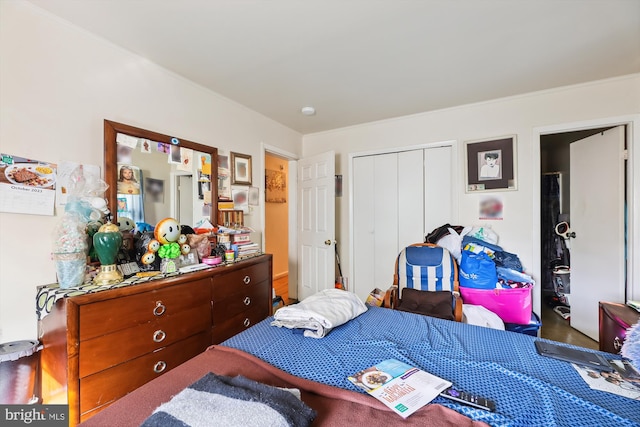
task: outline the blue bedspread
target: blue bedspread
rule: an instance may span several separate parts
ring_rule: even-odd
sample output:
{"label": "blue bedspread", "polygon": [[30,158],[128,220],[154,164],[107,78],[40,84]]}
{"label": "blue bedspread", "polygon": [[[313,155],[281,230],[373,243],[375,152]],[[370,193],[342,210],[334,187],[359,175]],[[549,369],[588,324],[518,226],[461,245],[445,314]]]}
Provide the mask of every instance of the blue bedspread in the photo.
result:
{"label": "blue bedspread", "polygon": [[601,391],[591,390],[570,364],[537,355],[533,342],[535,338],[528,335],[491,329],[381,308],[371,307],[368,311],[355,319],[333,330],[327,337],[320,339],[306,338],[300,332],[270,326],[271,317],[222,343],[254,355],[291,374],[326,384],[355,391],[362,392],[347,380],[347,376],[385,359],[394,358],[421,368],[454,383],[460,389],[486,397],[496,402],[496,412],[492,413],[457,404],[439,396],[435,401],[472,418],[497,426],[640,426],[640,402]]}

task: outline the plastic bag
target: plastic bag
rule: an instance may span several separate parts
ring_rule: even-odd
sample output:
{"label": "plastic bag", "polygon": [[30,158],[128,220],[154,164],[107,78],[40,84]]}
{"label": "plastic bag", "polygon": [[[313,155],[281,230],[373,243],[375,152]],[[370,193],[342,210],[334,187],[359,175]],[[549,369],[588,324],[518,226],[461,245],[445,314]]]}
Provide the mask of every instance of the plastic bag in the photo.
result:
{"label": "plastic bag", "polygon": [[487,227],[479,227],[477,226],[472,228],[468,234],[470,236],[484,241],[488,243],[496,245],[498,242],[498,236],[491,228]]}
{"label": "plastic bag", "polygon": [[459,235],[453,228],[448,228],[449,233],[441,238],[437,241],[437,245],[446,249],[451,253],[460,265],[461,260],[462,244],[463,238],[471,229],[471,227],[465,227]]}
{"label": "plastic bag", "polygon": [[496,268],[495,264],[487,254],[483,251],[476,253],[463,249],[459,271],[459,276],[460,286],[479,289],[495,289],[498,280]]}

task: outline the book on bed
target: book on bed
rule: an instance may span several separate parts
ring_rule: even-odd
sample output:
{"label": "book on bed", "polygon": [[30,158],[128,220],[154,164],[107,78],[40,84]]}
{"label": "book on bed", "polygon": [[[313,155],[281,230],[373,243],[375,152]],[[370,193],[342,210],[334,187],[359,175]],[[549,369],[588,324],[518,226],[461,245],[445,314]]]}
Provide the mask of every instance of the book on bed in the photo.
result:
{"label": "book on bed", "polygon": [[452,383],[429,373],[394,359],[388,359],[348,377],[351,382],[379,400],[403,418],[407,417],[437,397],[441,392],[450,387]]}

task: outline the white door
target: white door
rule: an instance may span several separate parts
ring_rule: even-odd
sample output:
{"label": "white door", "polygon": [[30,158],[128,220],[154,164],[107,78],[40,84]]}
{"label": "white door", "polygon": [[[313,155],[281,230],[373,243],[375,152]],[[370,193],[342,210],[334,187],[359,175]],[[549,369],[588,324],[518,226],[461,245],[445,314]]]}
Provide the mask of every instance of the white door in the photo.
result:
{"label": "white door", "polygon": [[570,257],[571,281],[570,286],[571,326],[597,341],[598,337],[598,301],[624,302],[625,294],[625,253],[624,198],[625,192],[624,169],[624,151],[625,129],[620,126],[570,144],[570,226],[575,235],[570,241]]}
{"label": "white door", "polygon": [[335,287],[335,173],[335,153],[331,151],[298,161],[298,236],[299,240],[298,251],[299,266],[298,271],[298,299],[301,300],[321,290]]}

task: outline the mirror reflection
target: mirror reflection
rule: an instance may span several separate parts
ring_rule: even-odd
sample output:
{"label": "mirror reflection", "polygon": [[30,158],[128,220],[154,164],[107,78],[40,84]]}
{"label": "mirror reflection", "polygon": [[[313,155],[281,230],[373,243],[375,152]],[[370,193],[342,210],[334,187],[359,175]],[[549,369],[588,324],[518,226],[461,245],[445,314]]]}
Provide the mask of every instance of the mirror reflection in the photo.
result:
{"label": "mirror reflection", "polygon": [[212,165],[217,164],[217,149],[177,138],[105,120],[105,180],[109,185],[107,196],[112,213],[116,217],[127,217],[133,220],[138,227],[154,226],[161,220],[168,217],[176,218],[182,225],[194,226],[206,219],[215,225],[216,204],[211,202],[217,200],[216,186],[211,186]]}

